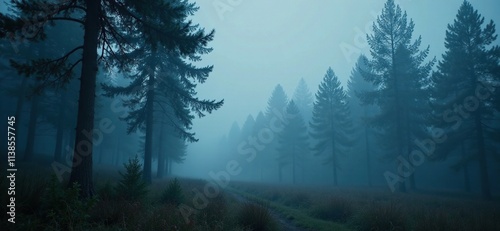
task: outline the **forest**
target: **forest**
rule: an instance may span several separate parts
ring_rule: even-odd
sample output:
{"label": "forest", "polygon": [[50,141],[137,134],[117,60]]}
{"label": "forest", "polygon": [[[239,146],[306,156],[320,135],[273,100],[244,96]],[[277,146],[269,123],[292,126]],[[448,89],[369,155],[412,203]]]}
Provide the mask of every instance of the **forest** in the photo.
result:
{"label": "forest", "polygon": [[[494,19],[500,19],[492,10],[500,4],[487,0],[460,0],[438,3],[448,7],[432,9],[429,3],[401,0],[378,0],[363,7],[355,5],[367,1],[316,3],[278,1],[266,7],[261,1],[117,0],[10,0],[0,4],[0,117],[4,120],[0,143],[4,175],[1,179],[2,230],[386,230],[500,230],[500,49]],[[357,10],[371,19],[362,30],[335,22],[327,24],[322,12]],[[329,41],[334,37],[353,37],[346,30],[356,31],[352,43]],[[426,43],[441,44],[436,50]],[[417,6],[424,13],[413,15]]]}

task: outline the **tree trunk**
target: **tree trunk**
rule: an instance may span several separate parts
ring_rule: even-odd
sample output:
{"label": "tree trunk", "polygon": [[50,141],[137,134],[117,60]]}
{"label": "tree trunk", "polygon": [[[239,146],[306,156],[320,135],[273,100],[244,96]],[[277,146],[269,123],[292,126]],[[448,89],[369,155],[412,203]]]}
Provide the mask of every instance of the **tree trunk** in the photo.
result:
{"label": "tree trunk", "polygon": [[164,175],[165,169],[165,155],[163,149],[163,145],[164,125],[163,121],[161,121],[160,132],[158,146],[159,146],[158,151],[158,162],[157,177],[159,178],[163,178],[165,174]]}
{"label": "tree trunk", "polygon": [[[368,186],[371,187],[372,187],[371,173],[371,157],[370,153],[369,136],[369,130],[368,126],[365,126],[365,147],[367,166],[367,174]],[[365,115],[366,117],[366,112]]]}
{"label": "tree trunk", "polygon": [[415,173],[415,171],[409,176],[410,190],[412,191],[416,191]]}
{"label": "tree trunk", "polygon": [[70,129],[72,130],[66,130],[67,134],[68,134],[66,138],[65,139],[65,145],[66,149],[63,152],[63,157],[62,157],[64,161],[71,162],[73,156],[69,156],[73,153],[70,152],[73,151],[74,147],[75,136],[75,132],[74,129]]}
{"label": "tree trunk", "polygon": [[[406,111],[404,115],[405,115],[406,127],[406,151],[408,160],[410,160],[411,146],[412,140],[410,136],[410,132],[412,129],[410,122],[410,116],[408,111]],[[413,165],[413,172],[410,174],[409,179],[409,186],[411,191],[416,191],[416,185],[415,176],[417,168],[416,169]]]}
{"label": "tree trunk", "polygon": [[[466,162],[464,162],[463,169],[464,177],[464,189],[467,193],[471,192],[470,178],[469,176],[468,163]],[[461,156],[463,161],[465,161],[465,160],[466,156],[465,147],[464,143],[461,143]]]}
{"label": "tree trunk", "polygon": [[119,146],[117,146],[115,151],[114,166],[121,167],[119,166],[120,154],[120,150]]}
{"label": "tree trunk", "polygon": [[337,170],[335,165],[334,164],[332,169],[333,171],[333,182],[334,186],[338,186],[337,175]]}
{"label": "tree trunk", "polygon": [[101,146],[99,149],[99,156],[98,163],[101,164],[102,164],[103,155],[104,155],[103,147]]}
{"label": "tree trunk", "polygon": [[169,159],[167,155],[166,161],[168,166],[167,168],[168,170],[168,175],[170,176],[172,173],[172,162],[170,158]]}
{"label": "tree trunk", "polygon": [[[399,88],[399,84],[398,79],[396,75],[395,58],[396,60],[395,52],[396,54],[395,39],[393,34],[391,34],[390,42],[391,42],[391,74],[394,80],[394,85],[395,93],[394,97],[395,103],[396,119],[395,124],[396,122],[396,134],[395,139],[397,147],[397,151],[396,156],[402,154],[403,149],[401,139],[402,135],[401,128],[402,128],[401,117],[400,112],[402,111],[401,108],[399,100],[400,99]],[[406,190],[405,181],[399,183],[399,191],[402,192],[406,192]],[[404,179],[404,176],[400,176],[403,177]]]}
{"label": "tree trunk", "polygon": [[[416,168],[414,168],[412,173],[410,174],[409,179],[409,186],[411,191],[416,191],[416,182],[415,180]],[[410,149],[410,145],[407,145],[408,160],[410,160],[410,153],[412,151],[408,149]],[[409,140],[408,138],[408,142],[410,142]]]}
{"label": "tree trunk", "polygon": [[163,165],[165,169],[166,176],[170,176],[170,161],[167,154],[166,156],[165,154],[165,157],[163,161]]}
{"label": "tree trunk", "polygon": [[155,82],[154,73],[154,65],[151,71],[153,73],[149,73],[148,88],[146,103],[146,123],[145,146],[145,153],[144,162],[143,177],[144,181],[148,184],[152,182],[151,176],[152,156],[152,150],[153,128],[153,123],[154,101],[154,86]]}
{"label": "tree trunk", "polygon": [[295,154],[296,156],[295,149],[296,148],[293,148],[292,165],[292,182],[295,186],[296,180],[296,168],[295,163],[296,165],[295,158]]}
{"label": "tree trunk", "polygon": [[41,96],[37,95],[34,95],[32,99],[31,107],[30,112],[30,117],[28,127],[27,142],[25,152],[24,160],[27,161],[32,161],[34,149],[36,132],[37,124],[38,114],[39,107],[38,109],[39,101]]}
{"label": "tree trunk", "polygon": [[62,157],[62,145],[64,131],[65,115],[65,100],[67,96],[67,92],[66,90],[62,90],[61,99],[58,112],[57,130],[56,135],[56,141],[54,153],[54,160],[60,162]]}
{"label": "tree trunk", "polygon": [[477,143],[479,150],[478,157],[480,170],[480,174],[481,190],[482,198],[485,200],[490,200],[492,199],[489,180],[488,171],[487,161],[486,157],[485,148],[484,136],[482,127],[482,123],[478,114],[476,114],[475,117],[475,124],[478,134],[477,140],[478,144]]}
{"label": "tree trunk", "polygon": [[[332,164],[333,178],[333,182],[334,186],[338,186],[337,175],[337,171],[336,167],[337,167],[335,151],[335,139],[332,135],[332,145],[331,143],[332,149]],[[333,125],[332,126],[333,128]]]}
{"label": "tree trunk", "polygon": [[93,175],[92,157],[93,141],[93,137],[88,135],[93,133],[94,123],[95,91],[96,86],[97,58],[98,35],[100,28],[99,16],[101,12],[101,1],[95,0],[86,0],[86,12],[84,30],[84,41],[82,59],[79,99],[76,132],[75,145],[73,155],[73,164],[69,182],[69,187],[78,182],[81,190],[79,195],[83,198],[88,198],[94,196],[93,181],[92,182]]}
{"label": "tree trunk", "polygon": [[22,112],[22,111],[26,97],[26,88],[28,83],[28,79],[27,77],[23,77],[22,82],[20,87],[20,91],[18,99],[16,105],[16,109],[15,114],[16,122],[14,125],[15,130],[17,131],[21,120]]}
{"label": "tree trunk", "polygon": [[279,177],[279,181],[281,184],[282,180],[282,167],[281,163],[278,163],[278,167]]}

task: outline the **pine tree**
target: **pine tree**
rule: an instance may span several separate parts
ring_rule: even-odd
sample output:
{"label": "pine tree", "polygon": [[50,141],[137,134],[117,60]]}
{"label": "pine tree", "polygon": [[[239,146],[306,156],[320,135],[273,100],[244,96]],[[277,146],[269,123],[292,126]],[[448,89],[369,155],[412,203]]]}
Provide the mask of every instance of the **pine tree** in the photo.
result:
{"label": "pine tree", "polygon": [[347,153],[348,148],[353,144],[350,138],[352,131],[352,124],[350,120],[350,113],[346,95],[340,82],[332,69],[329,68],[324,77],[315,96],[315,101],[313,107],[313,118],[310,124],[311,130],[311,136],[313,139],[313,150],[316,155],[326,154],[327,158],[325,164],[332,164],[332,171],[333,185],[338,186],[337,174],[337,170],[340,166],[339,160],[339,156]]}
{"label": "pine tree", "polygon": [[308,139],[307,128],[300,112],[293,100],[288,104],[286,111],[286,121],[283,129],[278,135],[278,140],[279,144],[278,149],[279,154],[278,161],[281,166],[291,165],[292,169],[292,181],[294,185],[296,182],[296,175],[298,163],[300,162],[302,163],[309,149]]}
{"label": "pine tree", "polygon": [[253,129],[255,124],[255,120],[251,114],[249,114],[246,119],[241,130],[240,136],[240,140],[243,141],[247,140],[249,137],[254,135],[253,133]]}
{"label": "pine tree", "polygon": [[288,104],[288,98],[281,85],[279,83],[274,89],[272,93],[270,99],[269,97],[267,108],[265,114],[268,119],[270,119],[274,117],[282,117],[283,112],[285,111]]}
{"label": "pine tree", "polygon": [[[92,160],[93,140],[84,134],[94,130],[94,115],[96,80],[96,73],[99,62],[103,62],[109,66],[115,66],[121,69],[125,69],[134,63],[130,56],[120,54],[130,53],[141,47],[137,45],[138,41],[157,46],[164,46],[170,51],[177,51],[183,58],[198,59],[198,52],[205,52],[204,48],[208,42],[213,39],[213,31],[207,34],[201,29],[185,19],[194,12],[196,8],[193,4],[183,1],[175,0],[165,1],[161,0],[141,1],[103,1],[91,0],[81,1],[73,0],[61,2],[12,0],[9,7],[15,11],[24,13],[21,15],[13,15],[0,14],[0,38],[7,38],[22,40],[40,41],[46,37],[45,29],[47,25],[61,21],[73,22],[84,28],[83,43],[58,58],[34,60],[32,63],[16,65],[28,75],[37,74],[46,82],[57,82],[63,84],[66,80],[71,78],[73,69],[81,62],[79,101],[72,171],[68,183],[70,188],[76,181],[82,188],[81,197],[89,197],[94,194],[92,178]],[[82,57],[73,62],[68,60],[70,56],[78,54],[81,50]],[[129,35],[140,33],[140,40],[130,39]],[[29,23],[25,23],[24,18],[34,19]],[[33,31],[36,33],[26,33],[24,31]]]}
{"label": "pine tree", "polygon": [[116,187],[116,191],[123,199],[128,200],[136,201],[144,199],[148,192],[147,184],[144,181],[142,176],[143,174],[141,167],[140,162],[137,156],[134,158],[129,159],[128,163],[124,164],[126,170],[125,174],[120,172],[122,178]]}
{"label": "pine tree", "polygon": [[[201,100],[195,97],[196,92],[194,88],[196,85],[194,81],[204,82],[212,70],[211,66],[199,68],[183,62],[178,54],[164,50],[154,50],[152,46],[150,50],[138,57],[137,73],[130,76],[133,80],[128,86],[122,87],[103,85],[104,90],[106,91],[108,96],[124,95],[133,97],[123,103],[132,110],[125,119],[129,125],[129,133],[134,132],[140,129],[145,131],[145,152],[144,175],[146,182],[151,182],[151,172],[153,132],[155,112],[155,105],[168,119],[175,132],[181,134],[183,138],[191,142],[197,141],[193,134],[188,131],[191,127],[193,116],[190,111],[196,112],[201,117],[205,111],[210,112],[222,106],[223,101],[219,101]],[[177,71],[173,71],[169,68],[171,68]]]}
{"label": "pine tree", "polygon": [[495,84],[500,80],[500,47],[493,44],[497,37],[495,30],[495,23],[491,21],[483,27],[484,19],[473,7],[468,1],[464,1],[459,9],[453,24],[449,24],[446,33],[445,43],[446,51],[438,65],[438,70],[433,76],[433,86],[432,103],[435,115],[434,126],[445,130],[448,134],[446,143],[438,148],[436,159],[444,159],[454,151],[464,154],[456,167],[466,170],[467,164],[473,161],[478,161],[482,198],[491,200],[491,190],[488,172],[488,154],[495,154],[495,143],[499,143],[499,124],[494,122],[499,116],[499,94],[493,92]]}
{"label": "pine tree", "polygon": [[268,140],[272,140],[275,139],[275,135],[269,128],[268,119],[267,121],[264,114],[261,110],[257,116],[255,120],[255,124],[254,125],[252,134],[257,137],[263,143],[262,148],[256,156],[255,162],[257,166],[255,169],[256,171],[255,175],[259,181],[263,182],[264,178],[263,175],[263,171],[265,167],[265,159],[263,153],[269,150],[269,145],[267,145]]}
{"label": "pine tree", "polygon": [[356,146],[360,147],[364,150],[366,158],[367,181],[369,186],[372,186],[372,164],[373,154],[376,147],[374,140],[375,131],[373,129],[370,125],[368,120],[376,114],[377,110],[376,106],[364,104],[360,99],[363,92],[371,91],[375,90],[373,85],[365,80],[363,77],[363,73],[371,73],[368,64],[367,56],[361,55],[358,60],[354,69],[352,70],[350,78],[348,82],[348,96],[350,108],[353,119],[354,128],[357,132],[355,136],[358,142]]}
{"label": "pine tree", "polygon": [[[103,85],[104,90],[106,91],[108,96],[124,95],[133,97],[124,103],[132,110],[126,118],[129,125],[129,133],[142,128],[145,132],[145,151],[144,174],[146,182],[151,183],[151,168],[153,148],[152,144],[153,140],[153,129],[155,113],[155,105],[160,108],[170,121],[173,121],[172,126],[186,139],[191,142],[197,141],[193,133],[187,132],[191,127],[194,117],[191,113],[192,110],[200,117],[204,116],[205,111],[210,113],[222,106],[223,101],[207,100],[201,100],[196,97],[196,82],[203,83],[207,79],[209,74],[212,70],[213,66],[197,67],[183,60],[181,53],[174,51],[170,51],[164,46],[142,44],[142,50],[136,56],[136,68],[137,72],[131,74],[132,81],[128,86],[122,87],[116,87],[107,85]],[[197,50],[197,56],[211,51],[211,48],[200,46]],[[200,60],[200,57],[196,57],[195,61]],[[168,111],[167,107],[173,109]]]}
{"label": "pine tree", "polygon": [[[284,123],[285,122],[284,117],[285,111],[288,104],[288,98],[281,85],[279,83],[274,89],[268,101],[267,109],[265,113],[266,119],[270,122],[268,122],[272,128],[272,130],[278,130],[274,132],[280,133],[278,132],[283,129]],[[275,161],[278,154],[276,151],[279,144],[277,139],[273,139],[266,150],[263,154],[268,163],[271,163]],[[280,183],[282,180],[282,170],[283,166],[278,162],[278,179]]]}
{"label": "pine tree", "polygon": [[[413,20],[408,21],[406,12],[402,12],[401,8],[395,5],[393,0],[387,0],[381,14],[373,26],[373,34],[367,36],[372,58],[369,63],[372,73],[363,72],[363,77],[374,85],[376,90],[364,93],[362,98],[365,103],[377,105],[381,112],[371,119],[371,125],[382,130],[379,142],[385,150],[387,160],[397,160],[401,162],[401,158],[408,159],[411,151],[416,148],[413,143],[414,139],[426,136],[425,129],[425,113],[424,107],[429,104],[424,102],[429,95],[426,90],[429,73],[435,61],[425,62],[429,51],[429,47],[419,52],[421,41],[420,37],[411,43],[414,26]],[[400,191],[406,191],[405,180],[406,173],[400,173],[395,177],[385,176],[392,190],[398,182]],[[414,174],[410,172],[410,185],[413,190],[415,186]]]}
{"label": "pine tree", "polygon": [[295,90],[293,97],[293,99],[295,103],[300,111],[306,123],[310,120],[312,116],[313,98],[307,84],[303,78],[301,78],[298,85]]}
{"label": "pine tree", "polygon": [[241,134],[241,130],[237,122],[235,120],[232,125],[228,134],[228,146],[229,148],[228,153],[229,151],[228,155],[231,156],[235,155],[236,151],[236,147],[239,145]]}

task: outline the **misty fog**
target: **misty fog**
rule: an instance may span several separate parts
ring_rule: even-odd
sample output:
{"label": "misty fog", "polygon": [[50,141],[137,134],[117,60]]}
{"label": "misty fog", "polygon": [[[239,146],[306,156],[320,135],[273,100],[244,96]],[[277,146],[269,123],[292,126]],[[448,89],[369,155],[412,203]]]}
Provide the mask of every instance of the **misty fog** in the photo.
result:
{"label": "misty fog", "polygon": [[[219,0],[191,1],[168,0],[134,1],[79,1],[75,0],[15,1],[0,3],[0,114],[7,132],[0,135],[2,165],[6,166],[7,180],[0,181],[7,210],[4,221],[10,222],[9,230],[29,230],[47,226],[59,230],[94,227],[132,230],[409,230],[498,230],[500,183],[500,44],[497,36],[500,2],[493,0],[449,0],[445,1],[415,0],[328,0],[308,1]],[[245,209],[257,213],[261,209],[271,222],[257,227]],[[72,201],[68,214],[56,201]],[[135,210],[144,212],[134,220],[134,214],[125,214]],[[24,226],[26,216],[32,216],[35,221]]]}

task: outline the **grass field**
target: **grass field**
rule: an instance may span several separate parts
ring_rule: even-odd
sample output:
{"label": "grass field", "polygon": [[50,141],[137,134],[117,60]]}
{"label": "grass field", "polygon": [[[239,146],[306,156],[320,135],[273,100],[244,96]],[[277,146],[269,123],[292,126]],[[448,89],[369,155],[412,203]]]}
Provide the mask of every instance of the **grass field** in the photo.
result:
{"label": "grass field", "polygon": [[[227,196],[222,190],[214,197],[207,199],[207,205],[197,208],[192,204],[197,192],[202,192],[207,182],[202,180],[184,179],[179,179],[177,188],[172,186],[175,179],[154,180],[152,184],[146,187],[146,193],[132,200],[129,193],[124,194],[118,190],[117,185],[121,178],[117,171],[112,171],[101,169],[96,170],[95,190],[96,194],[95,199],[82,201],[78,199],[77,188],[67,189],[66,183],[57,181],[53,175],[50,169],[31,164],[20,164],[16,181],[16,224],[8,223],[6,213],[2,213],[1,230],[99,230],[197,230],[201,231],[214,230],[251,230],[252,224],[248,224],[246,216],[259,218],[258,222],[263,222],[264,227],[270,227],[266,230],[278,230],[276,225],[268,213],[266,208],[237,202],[231,196]],[[8,204],[8,198],[5,192],[1,196],[2,205]],[[7,181],[2,178],[0,184],[3,190],[7,191]],[[131,187],[129,192],[139,192]]]}
{"label": "grass field", "polygon": [[381,190],[352,188],[348,189],[338,188],[307,188],[245,183],[233,184],[234,190],[242,193],[250,198],[268,203],[271,207],[283,213],[299,226],[312,230],[358,230],[362,231],[379,230],[412,230],[416,231],[445,230],[453,230],[457,231],[466,230],[500,230],[500,201],[491,201],[487,202],[476,199],[445,196],[440,196],[412,193],[403,194],[399,193],[392,193]]}
{"label": "grass field", "polygon": [[[124,178],[115,170],[97,169],[95,183],[96,195],[95,199],[82,201],[78,199],[78,187],[66,188],[66,183],[57,181],[50,170],[32,164],[22,165],[16,179],[16,224],[7,223],[7,215],[3,212],[1,227],[7,227],[7,230],[201,230],[281,230],[270,211],[283,217],[291,224],[303,230],[363,230],[412,230],[416,231],[443,230],[476,230],[481,231],[500,230],[500,204],[498,200],[486,202],[475,199],[410,193],[406,194],[390,193],[380,190],[347,188],[309,188],[250,183],[232,182],[226,190],[207,190],[208,181],[188,179],[169,179],[155,180],[142,192],[140,187],[134,184],[127,186],[125,191],[121,191],[117,184]],[[1,179],[2,190],[7,191],[7,179]],[[2,193],[2,204],[8,204],[6,193]],[[245,201],[235,199],[233,194],[239,194]]]}

